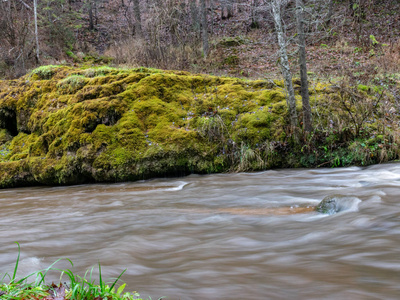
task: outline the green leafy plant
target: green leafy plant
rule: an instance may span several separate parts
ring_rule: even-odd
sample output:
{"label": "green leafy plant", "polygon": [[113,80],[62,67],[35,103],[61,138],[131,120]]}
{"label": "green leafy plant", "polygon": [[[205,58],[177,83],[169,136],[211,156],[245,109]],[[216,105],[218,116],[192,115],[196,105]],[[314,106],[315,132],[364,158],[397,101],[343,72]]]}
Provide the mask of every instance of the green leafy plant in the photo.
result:
{"label": "green leafy plant", "polygon": [[370,36],[370,40],[373,46],[374,45],[375,46],[380,44],[376,39],[374,35],[371,34]]}
{"label": "green leafy plant", "polygon": [[[18,246],[18,256],[11,276],[7,272],[0,281],[0,295],[1,299],[24,300],[38,300],[42,299],[49,300],[61,299],[68,300],[100,300],[104,299],[111,300],[143,300],[137,292],[123,292],[127,284],[123,284],[116,289],[116,285],[126,270],[120,273],[118,277],[112,281],[108,282],[103,280],[100,262],[98,266],[99,273],[98,278],[98,284],[96,284],[93,275],[94,267],[87,271],[83,277],[75,274],[69,269],[65,269],[54,268],[55,264],[62,260],[67,260],[73,266],[72,261],[66,258],[57,260],[46,269],[37,271],[17,280],[17,274],[20,258],[20,244],[16,242]],[[67,275],[70,281],[68,285],[61,284],[57,285],[53,284],[49,285],[45,284],[45,279],[49,271],[61,271],[60,280],[61,282],[63,275]],[[27,282],[30,277],[35,277],[35,281]],[[9,279],[7,284],[5,279]]]}

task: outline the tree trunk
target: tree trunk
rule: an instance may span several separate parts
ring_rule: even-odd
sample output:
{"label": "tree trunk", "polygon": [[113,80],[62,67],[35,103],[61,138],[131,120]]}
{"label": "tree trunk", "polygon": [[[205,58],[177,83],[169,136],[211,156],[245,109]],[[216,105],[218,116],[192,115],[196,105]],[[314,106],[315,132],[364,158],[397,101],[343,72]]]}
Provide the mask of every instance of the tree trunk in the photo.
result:
{"label": "tree trunk", "polygon": [[206,59],[209,51],[208,36],[208,34],[207,17],[206,2],[205,0],[201,0],[201,5],[202,23],[202,32],[203,46],[203,50],[204,56]]}
{"label": "tree trunk", "polygon": [[37,15],[37,0],[34,0],[34,21],[35,31],[36,49],[36,62],[38,63],[40,62],[39,51],[39,43],[38,32]]}
{"label": "tree trunk", "polygon": [[306,51],[305,39],[305,35],[303,27],[304,18],[303,13],[304,6],[302,0],[296,0],[296,12],[297,28],[297,32],[299,52],[299,60],[301,83],[301,91],[303,111],[303,126],[304,130],[308,132],[312,131],[312,126],[311,109],[309,101],[308,79],[307,76]]}
{"label": "tree trunk", "polygon": [[135,22],[135,32],[138,37],[142,37],[143,35],[143,33],[141,21],[141,16],[140,5],[139,0],[134,0],[133,2],[134,6]]}
{"label": "tree trunk", "polygon": [[296,102],[295,97],[292,80],[292,75],[290,70],[290,66],[287,53],[287,44],[284,32],[282,25],[281,12],[281,6],[282,2],[279,0],[273,0],[271,3],[272,12],[278,41],[280,62],[282,72],[285,82],[286,89],[288,94],[287,98],[287,102],[290,118],[290,123],[293,127],[297,126],[297,119]]}
{"label": "tree trunk", "polygon": [[93,30],[94,29],[93,12],[92,0],[89,0],[88,5],[89,22],[89,30]]}
{"label": "tree trunk", "polygon": [[94,10],[94,23],[97,28],[98,22],[98,6],[96,0],[93,0]]}

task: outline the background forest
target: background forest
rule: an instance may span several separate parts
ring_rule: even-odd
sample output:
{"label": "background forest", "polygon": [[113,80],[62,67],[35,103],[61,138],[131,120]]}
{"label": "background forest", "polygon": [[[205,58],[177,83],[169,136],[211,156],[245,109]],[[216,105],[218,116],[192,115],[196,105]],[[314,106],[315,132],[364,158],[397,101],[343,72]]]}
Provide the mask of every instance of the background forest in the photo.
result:
{"label": "background forest", "polygon": [[[279,71],[277,50],[278,46],[271,3],[277,2],[281,7],[283,29],[289,50],[289,58],[293,63],[296,52],[296,22],[294,1],[273,0],[208,0],[204,1],[190,0],[6,0],[0,2],[0,76],[4,78],[17,78],[38,65],[51,64],[80,63],[99,64],[103,63],[135,67],[139,66],[255,78],[267,77],[275,78]],[[361,81],[372,80],[377,74],[398,73],[400,58],[399,32],[400,28],[400,1],[392,0],[306,0],[304,14],[309,76],[333,77],[347,75]]]}

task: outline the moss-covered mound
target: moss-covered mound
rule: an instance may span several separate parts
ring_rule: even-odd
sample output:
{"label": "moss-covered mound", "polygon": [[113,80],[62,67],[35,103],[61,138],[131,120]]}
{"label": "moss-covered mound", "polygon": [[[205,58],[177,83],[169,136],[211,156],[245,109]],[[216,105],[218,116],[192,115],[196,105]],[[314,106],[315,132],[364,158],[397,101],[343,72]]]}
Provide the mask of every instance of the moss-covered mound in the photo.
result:
{"label": "moss-covered mound", "polygon": [[[398,157],[392,131],[385,131],[386,125],[375,122],[383,112],[378,111],[379,91],[367,91],[358,89],[354,97],[363,97],[363,106],[353,102],[353,92],[337,91],[328,85],[315,84],[311,90],[314,114],[315,132],[309,135],[302,134],[301,129],[295,132],[287,128],[286,102],[281,82],[251,81],[152,69],[76,68],[61,66],[44,66],[17,80],[0,82],[0,187],[7,187],[45,184],[73,184],[77,183],[136,180],[158,176],[219,172],[231,170],[256,170],[275,167],[290,167],[326,165],[346,165],[350,163],[369,163],[379,161]],[[365,114],[358,121],[359,110]],[[300,113],[302,104],[299,97],[298,108]],[[367,150],[372,146],[377,148],[373,151]],[[364,112],[367,108],[371,113]]]}

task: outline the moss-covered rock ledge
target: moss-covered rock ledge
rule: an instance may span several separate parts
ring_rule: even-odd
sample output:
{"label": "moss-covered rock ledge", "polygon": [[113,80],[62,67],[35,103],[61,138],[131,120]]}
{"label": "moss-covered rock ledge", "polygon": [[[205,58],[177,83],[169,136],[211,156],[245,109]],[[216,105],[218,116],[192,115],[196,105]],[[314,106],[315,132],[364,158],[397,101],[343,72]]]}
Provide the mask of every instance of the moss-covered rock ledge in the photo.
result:
{"label": "moss-covered rock ledge", "polygon": [[[143,179],[158,176],[234,171],[257,170],[280,167],[344,166],[351,164],[369,164],[397,158],[399,154],[396,137],[398,118],[394,100],[375,87],[336,87],[329,84],[313,83],[311,89],[315,131],[307,135],[301,132],[301,125],[295,133],[287,125],[286,104],[282,82],[252,81],[153,69],[77,68],[62,66],[43,66],[17,80],[0,82],[0,188],[44,184],[48,185],[93,182],[110,182]],[[298,95],[298,112],[301,113],[301,101]]]}

